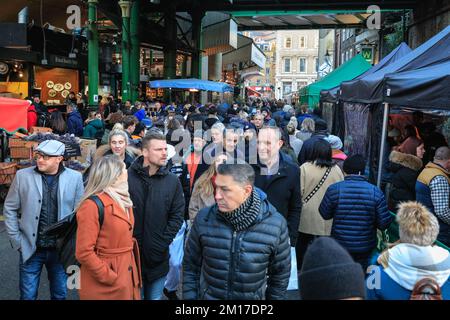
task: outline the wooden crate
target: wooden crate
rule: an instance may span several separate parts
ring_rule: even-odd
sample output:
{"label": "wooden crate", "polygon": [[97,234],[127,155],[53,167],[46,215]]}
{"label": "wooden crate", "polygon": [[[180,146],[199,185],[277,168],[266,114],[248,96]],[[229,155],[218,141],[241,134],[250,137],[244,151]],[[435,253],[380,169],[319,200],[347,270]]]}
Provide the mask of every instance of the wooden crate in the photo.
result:
{"label": "wooden crate", "polygon": [[43,127],[31,127],[30,132],[31,134],[38,133],[47,133],[47,132],[51,133],[52,131],[52,129],[51,128]]}
{"label": "wooden crate", "polygon": [[11,147],[10,150],[10,154],[11,158],[16,159],[30,159],[32,156],[32,148],[28,147]]}
{"label": "wooden crate", "polygon": [[10,155],[12,159],[31,159],[33,152],[33,148],[39,144],[38,142],[34,141],[26,141],[21,139],[9,138],[9,143]]}
{"label": "wooden crate", "polygon": [[10,148],[13,147],[25,147],[28,142],[22,139],[16,138],[9,138],[9,142],[8,144]]}
{"label": "wooden crate", "polygon": [[17,163],[6,162],[2,162],[1,164],[0,162],[0,185],[11,184],[14,178],[17,171]]}

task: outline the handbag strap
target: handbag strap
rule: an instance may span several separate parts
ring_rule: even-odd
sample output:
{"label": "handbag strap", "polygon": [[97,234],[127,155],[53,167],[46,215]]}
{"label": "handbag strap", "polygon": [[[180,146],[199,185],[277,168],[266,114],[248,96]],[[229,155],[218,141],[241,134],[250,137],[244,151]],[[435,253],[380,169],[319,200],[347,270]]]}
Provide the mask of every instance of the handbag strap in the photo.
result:
{"label": "handbag strap", "polygon": [[321,187],[326,180],[329,175],[331,171],[332,167],[328,167],[324,174],[322,178],[313,190],[308,195],[303,201],[303,204],[306,204],[317,192]]}

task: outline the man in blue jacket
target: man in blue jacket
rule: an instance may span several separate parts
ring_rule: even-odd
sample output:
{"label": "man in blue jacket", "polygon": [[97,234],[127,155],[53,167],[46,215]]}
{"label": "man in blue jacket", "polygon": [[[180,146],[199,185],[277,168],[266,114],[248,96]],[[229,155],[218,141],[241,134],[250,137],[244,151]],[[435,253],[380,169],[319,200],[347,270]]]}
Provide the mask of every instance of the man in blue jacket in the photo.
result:
{"label": "man in blue jacket", "polygon": [[379,188],[369,183],[366,178],[362,176],[365,166],[365,161],[363,156],[359,155],[355,155],[346,159],[343,166],[345,175],[344,181],[333,184],[328,188],[319,208],[320,214],[324,220],[334,219],[332,227],[331,236],[337,240],[352,256],[355,261],[360,263],[365,271],[366,270],[372,251],[376,248],[377,240],[377,229],[384,230],[388,227],[392,219],[387,207],[384,195]]}
{"label": "man in blue jacket", "polygon": [[290,253],[287,222],[268,201],[264,192],[254,187],[255,172],[249,164],[243,164],[222,164],[218,166],[215,184],[215,205],[201,210],[194,221],[187,244],[183,264],[183,298],[188,300],[192,299],[209,300],[278,300],[285,299],[290,273]]}
{"label": "man in blue jacket", "polygon": [[72,104],[68,104],[70,105],[67,105],[67,124],[68,132],[69,134],[73,134],[78,137],[83,135],[83,121],[81,116],[77,109],[76,105]]}

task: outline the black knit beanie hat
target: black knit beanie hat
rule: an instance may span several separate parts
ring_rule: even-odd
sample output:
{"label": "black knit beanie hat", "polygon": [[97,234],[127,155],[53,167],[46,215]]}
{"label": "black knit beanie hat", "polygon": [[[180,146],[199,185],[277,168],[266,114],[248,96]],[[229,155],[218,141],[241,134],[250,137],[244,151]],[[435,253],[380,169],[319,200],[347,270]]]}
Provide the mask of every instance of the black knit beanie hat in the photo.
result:
{"label": "black knit beanie hat", "polygon": [[365,169],[365,165],[366,165],[364,157],[361,155],[354,155],[349,157],[345,160],[343,165],[343,169],[346,174],[364,174]]}
{"label": "black knit beanie hat", "polygon": [[364,273],[360,264],[354,262],[349,253],[335,240],[329,237],[320,237],[314,241],[305,254],[303,265],[299,277],[299,289],[302,300],[336,300],[356,297],[365,299],[366,295]]}

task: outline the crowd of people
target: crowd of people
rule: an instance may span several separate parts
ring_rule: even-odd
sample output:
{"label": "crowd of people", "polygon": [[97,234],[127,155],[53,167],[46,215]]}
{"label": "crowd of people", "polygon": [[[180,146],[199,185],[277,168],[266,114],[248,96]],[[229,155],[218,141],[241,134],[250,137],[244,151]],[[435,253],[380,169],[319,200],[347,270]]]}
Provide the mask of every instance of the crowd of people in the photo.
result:
{"label": "crowd of people", "polygon": [[[90,167],[83,175],[63,166],[64,144],[54,140],[42,142],[35,151],[36,167],[20,170],[10,188],[4,207],[7,230],[14,248],[20,251],[20,291],[22,299],[36,299],[42,266],[48,269],[52,299],[64,299],[67,295],[65,272],[58,260],[55,238],[45,234],[44,229],[76,209],[78,222],[76,256],[81,266],[80,299],[136,299],[159,300],[164,295],[169,299],[285,299],[290,278],[298,276],[298,289],[302,299],[408,299],[422,294],[415,286],[422,279],[438,285],[443,299],[450,299],[450,252],[433,245],[436,239],[450,246],[450,151],[445,140],[433,149],[412,128],[405,139],[392,144],[389,169],[393,174],[387,200],[384,192],[369,182],[365,175],[367,159],[357,154],[345,154],[341,138],[332,135],[318,108],[310,110],[280,101],[253,100],[245,104],[167,104],[149,99],[120,102],[110,96],[102,98],[98,111],[88,112],[82,97],[70,94],[65,121],[60,111],[52,112],[47,125],[57,133],[70,133],[80,137],[96,139],[98,148]],[[386,230],[394,220],[388,209],[397,213],[400,240],[376,258],[377,230]],[[29,127],[36,125],[44,106],[36,96],[29,112]],[[373,270],[368,265],[377,265],[381,279],[381,287],[365,285]],[[96,194],[104,205],[104,222],[99,224],[97,204],[91,199]],[[290,268],[294,257],[298,268]]]}

